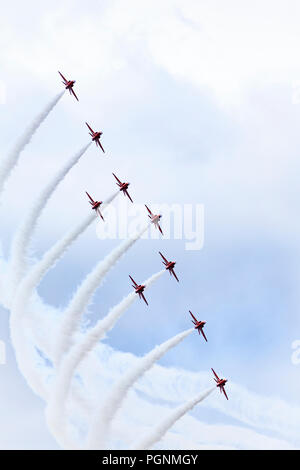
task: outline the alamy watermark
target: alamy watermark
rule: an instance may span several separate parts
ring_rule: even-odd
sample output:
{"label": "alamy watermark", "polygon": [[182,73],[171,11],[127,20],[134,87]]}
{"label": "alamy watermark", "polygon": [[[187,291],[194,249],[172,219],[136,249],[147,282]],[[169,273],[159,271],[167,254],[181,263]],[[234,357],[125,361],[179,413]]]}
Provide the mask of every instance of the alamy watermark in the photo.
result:
{"label": "alamy watermark", "polygon": [[151,224],[144,204],[128,204],[125,199],[118,197],[118,204],[108,206],[104,211],[105,224],[99,219],[96,230],[98,238],[103,239],[117,239],[124,240],[139,232],[145,225],[149,221],[149,228],[142,234],[141,239],[146,239],[181,240],[185,241],[185,249],[190,251],[203,249],[204,239],[204,204],[182,204],[178,203],[168,204],[151,204],[149,207],[153,214],[161,214],[161,218],[159,224],[163,232],[163,237],[155,225]]}

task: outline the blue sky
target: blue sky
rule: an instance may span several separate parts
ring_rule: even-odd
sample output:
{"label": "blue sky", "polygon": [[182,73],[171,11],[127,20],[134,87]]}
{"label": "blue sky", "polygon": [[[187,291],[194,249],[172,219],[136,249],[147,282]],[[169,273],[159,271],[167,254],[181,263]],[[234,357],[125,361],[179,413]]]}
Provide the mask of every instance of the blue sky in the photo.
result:
{"label": "blue sky", "polygon": [[[1,80],[7,94],[1,108],[1,154],[4,158],[23,128],[61,88],[57,70],[77,80],[76,87],[80,102],[64,97],[25,150],[3,196],[1,208],[1,241],[7,258],[11,238],[26,210],[58,166],[88,141],[84,120],[103,130],[104,158],[93,145],[59,188],[42,216],[33,244],[34,255],[38,257],[88,210],[84,190],[105,198],[115,189],[111,171],[131,182],[131,193],[135,201],[141,203],[202,203],[205,208],[205,244],[201,251],[185,251],[184,241],[140,240],[109,274],[89,310],[93,321],[129,292],[128,273],[136,274],[141,281],[160,268],[159,249],[178,262],[179,286],[165,275],[148,293],[149,308],[136,301],[105,341],[117,350],[140,355],[191,324],[186,312],[190,309],[207,321],[208,344],[203,344],[195,334],[166,356],[160,364],[196,372],[215,368],[235,383],[265,398],[278,397],[299,409],[299,368],[291,363],[291,343],[300,337],[299,306],[298,137],[300,105],[296,100],[295,88],[300,79],[298,22],[300,12],[298,2],[242,2],[220,2],[174,1],[163,2],[87,2],[54,2],[42,7],[36,2],[27,2],[26,7],[18,4],[19,17],[15,16],[16,2],[7,4],[0,20]],[[0,446],[13,448],[28,447],[37,448],[56,447],[44,423],[42,402],[34,396],[21,377],[9,348],[8,364],[0,368],[5,383],[1,405],[12,410],[0,427]],[[71,248],[67,254],[42,282],[38,292],[47,302],[57,307],[63,307],[82,278],[117,242],[97,240],[94,225]],[[194,414],[201,423],[215,426],[216,442],[222,442],[217,425],[235,422],[225,414],[200,406]],[[7,311],[1,315],[1,337],[9,344]],[[26,415],[29,407],[35,417],[28,432]],[[299,447],[298,435],[289,442]]]}

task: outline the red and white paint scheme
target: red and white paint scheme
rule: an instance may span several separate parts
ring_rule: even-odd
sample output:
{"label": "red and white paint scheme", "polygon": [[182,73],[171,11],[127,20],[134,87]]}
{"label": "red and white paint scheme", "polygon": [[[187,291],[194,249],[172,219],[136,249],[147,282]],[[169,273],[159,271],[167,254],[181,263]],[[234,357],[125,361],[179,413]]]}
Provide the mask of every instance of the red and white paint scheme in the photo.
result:
{"label": "red and white paint scheme", "polygon": [[114,173],[112,173],[114,177],[117,181],[117,183],[116,183],[125,196],[127,196],[132,203],[133,201],[128,192],[128,188],[130,184],[129,182],[125,183],[125,182],[122,183],[117,177]]}
{"label": "red and white paint scheme", "polygon": [[162,261],[165,266],[166,270],[168,270],[171,276],[173,276],[179,283],[179,280],[176,275],[174,271],[174,269],[176,262],[174,261],[169,261],[163,256],[161,252],[159,252],[160,256],[162,257],[163,261]]}
{"label": "red and white paint scheme", "polygon": [[65,86],[66,89],[69,90],[70,94],[74,94],[73,95],[78,102],[79,100],[73,89],[74,85],[77,82],[74,80],[68,80],[63,76],[61,72],[58,71],[58,72],[63,80],[63,82],[62,82]]}
{"label": "red and white paint scheme", "polygon": [[100,141],[101,135],[104,134],[100,131],[96,131],[98,132],[93,131],[92,129],[86,121],[86,124],[90,132],[89,133],[92,138],[92,142],[93,140],[96,144],[96,146],[99,146],[105,154],[105,151]]}
{"label": "red and white paint scheme", "polygon": [[150,221],[158,228],[162,235],[163,235],[162,229],[161,228],[159,224],[159,222],[162,216],[161,214],[154,215],[148,207],[146,204],[145,206],[149,214],[148,213],[148,217],[152,220]]}
{"label": "red and white paint scheme", "polygon": [[192,317],[192,322],[195,326],[195,329],[197,329],[199,334],[201,333],[206,341],[207,341],[207,339],[203,330],[204,327],[206,323],[205,321],[198,321],[192,313],[190,310],[189,312]]}
{"label": "red and white paint scheme", "polygon": [[87,195],[89,199],[89,203],[91,204],[92,208],[92,210],[95,210],[102,219],[104,221],[103,215],[102,214],[100,210],[100,207],[102,203],[102,201],[94,201],[92,197],[90,196],[88,192],[86,192]]}
{"label": "red and white paint scheme", "polygon": [[135,291],[139,296],[139,298],[142,298],[148,306],[148,303],[143,293],[144,290],[146,286],[144,285],[138,285],[130,275],[129,276],[130,278],[133,283],[132,286],[135,290]]}
{"label": "red and white paint scheme", "polygon": [[215,377],[214,379],[217,384],[216,386],[219,387],[220,391],[220,392],[224,394],[227,400],[228,400],[228,397],[226,393],[225,388],[224,388],[227,381],[227,379],[220,379],[214,370],[213,368],[212,371],[214,373]]}

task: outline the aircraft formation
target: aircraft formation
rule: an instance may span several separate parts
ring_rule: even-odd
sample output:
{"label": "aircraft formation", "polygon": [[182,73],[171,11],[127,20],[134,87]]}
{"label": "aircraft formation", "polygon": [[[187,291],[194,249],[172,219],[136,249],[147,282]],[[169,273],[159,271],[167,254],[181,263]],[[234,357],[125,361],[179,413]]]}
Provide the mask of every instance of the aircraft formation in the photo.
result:
{"label": "aircraft formation", "polygon": [[[162,216],[161,214],[153,214],[149,207],[145,204],[149,219],[160,232],[163,236],[163,232],[160,223]],[[173,276],[179,283],[179,280],[174,270],[176,262],[174,261],[168,261],[161,252],[159,252],[165,269],[169,271],[171,277]],[[103,132],[99,131],[94,131],[86,121],[86,125],[89,129],[89,133],[98,148],[99,147],[105,154],[105,151],[100,141]],[[213,368],[211,368],[214,375],[214,380],[216,383],[216,387],[219,388],[221,394],[223,393],[226,399],[229,400],[225,390],[225,386],[228,380],[227,379],[219,378]],[[148,303],[144,295],[145,285],[140,285],[129,275],[131,282],[136,294],[148,305]],[[203,330],[206,323],[205,321],[198,321],[190,310],[189,312],[192,318],[192,322],[200,335],[202,334],[203,338],[207,342],[207,338]],[[63,80],[63,82],[65,89],[69,90],[70,95],[73,95],[78,102],[79,100],[73,89],[76,82],[75,80],[67,80],[60,71],[58,72]],[[134,202],[128,192],[129,183],[121,182],[113,172],[113,175],[117,182],[116,184],[124,195],[128,197],[131,202]],[[86,192],[92,209],[98,214],[100,218],[104,221],[100,208],[102,201],[96,201]]]}

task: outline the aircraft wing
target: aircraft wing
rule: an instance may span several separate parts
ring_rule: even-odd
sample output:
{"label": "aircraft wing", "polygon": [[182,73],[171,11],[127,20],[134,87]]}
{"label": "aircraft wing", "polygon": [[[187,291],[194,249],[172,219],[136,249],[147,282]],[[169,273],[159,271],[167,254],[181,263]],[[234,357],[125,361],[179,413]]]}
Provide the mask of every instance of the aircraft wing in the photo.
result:
{"label": "aircraft wing", "polygon": [[94,134],[94,132],[87,122],[86,123],[86,124],[89,130]]}
{"label": "aircraft wing", "polygon": [[165,262],[166,263],[168,263],[167,259],[163,256],[161,252],[159,252],[160,255]]}
{"label": "aircraft wing", "polygon": [[127,191],[126,189],[125,192],[125,193],[128,197],[133,204],[133,201],[128,192]]}
{"label": "aircraft wing", "polygon": [[101,209],[97,209],[97,211],[99,215],[102,219],[104,222],[104,218],[100,210]]}
{"label": "aircraft wing", "polygon": [[145,206],[147,210],[151,217],[152,216],[153,216],[152,212],[151,211],[146,204]]}
{"label": "aircraft wing", "polygon": [[158,228],[162,235],[163,235],[163,232],[159,224],[157,224]]}
{"label": "aircraft wing", "polygon": [[94,201],[87,191],[86,192],[87,196],[89,197],[91,205],[92,203],[93,205],[95,201]]}
{"label": "aircraft wing", "polygon": [[224,387],[223,389],[222,387],[222,390],[227,400],[228,400],[228,398],[227,394]]}
{"label": "aircraft wing", "polygon": [[216,373],[213,368],[211,369],[217,379],[217,380],[221,380],[220,379]]}
{"label": "aircraft wing", "polygon": [[64,80],[65,84],[67,81],[67,79],[63,76],[61,72],[58,71],[58,72],[63,80]]}
{"label": "aircraft wing", "polygon": [[133,283],[134,283],[135,287],[138,287],[138,285],[130,275],[129,276],[130,278]]}
{"label": "aircraft wing", "polygon": [[197,321],[195,317],[194,316],[190,310],[189,312],[190,314],[196,323],[197,323]]}
{"label": "aircraft wing", "polygon": [[148,306],[148,303],[143,293],[140,294],[143,299]]}
{"label": "aircraft wing", "polygon": [[171,271],[173,275],[177,281],[178,283],[179,281],[179,280],[174,270]]}
{"label": "aircraft wing", "polygon": [[201,332],[206,342],[208,341],[204,332],[202,328],[201,327]]}
{"label": "aircraft wing", "polygon": [[77,96],[72,88],[70,88],[71,93],[73,94],[77,101],[79,101],[78,97]]}
{"label": "aircraft wing", "polygon": [[103,148],[101,143],[99,139],[98,141],[99,145],[103,152],[104,154],[105,152],[104,148]]}
{"label": "aircraft wing", "polygon": [[117,178],[117,177],[114,173],[112,173],[115,178],[120,185],[123,183]]}

